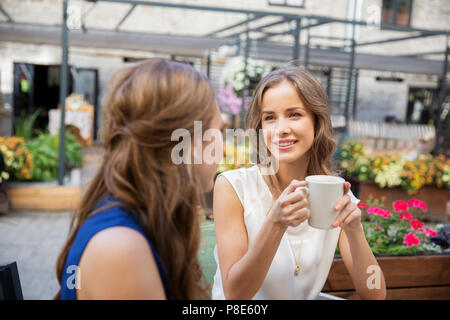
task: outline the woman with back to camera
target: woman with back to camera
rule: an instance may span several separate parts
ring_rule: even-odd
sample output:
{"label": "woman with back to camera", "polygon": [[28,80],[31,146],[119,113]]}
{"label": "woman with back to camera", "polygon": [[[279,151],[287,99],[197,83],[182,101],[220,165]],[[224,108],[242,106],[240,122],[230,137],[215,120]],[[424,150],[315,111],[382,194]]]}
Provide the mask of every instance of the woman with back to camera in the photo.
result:
{"label": "woman with back to camera", "polygon": [[[213,89],[205,77],[188,65],[159,59],[143,62],[117,72],[111,81],[104,105],[105,111],[104,136],[105,154],[100,168],[88,187],[72,220],[68,239],[57,261],[57,275],[62,289],[55,298],[70,299],[198,299],[208,296],[197,258],[199,243],[199,224],[196,206],[200,203],[200,193],[212,190],[217,164],[175,164],[172,158],[172,150],[179,141],[172,141],[172,133],[178,129],[185,129],[193,136],[195,120],[202,121],[202,129],[220,129],[223,125]],[[219,157],[223,151],[223,141],[215,136],[207,143],[202,143],[204,148],[214,142]]]}
{"label": "woman with back to camera", "polygon": [[[308,203],[305,192],[295,190],[306,185],[305,177],[311,175],[333,175],[331,158],[336,146],[332,138],[332,128],[328,110],[327,97],[319,82],[306,71],[294,66],[275,70],[263,77],[254,92],[253,99],[246,116],[247,129],[262,130],[263,139],[258,140],[258,147],[262,142],[278,164],[278,171],[272,174],[261,162],[261,156],[253,167],[227,171],[218,176],[214,190],[214,213],[217,244],[215,255],[218,266],[212,292],[213,299],[316,299],[327,279],[337,244],[358,294],[365,299],[384,299],[386,294],[384,278],[365,238],[360,218],[361,212],[357,206],[358,201],[351,192],[349,182],[344,183],[344,195],[336,204],[335,210],[340,211],[331,230],[315,229],[308,225]],[[371,269],[376,268],[379,286],[374,288],[367,284]]]}

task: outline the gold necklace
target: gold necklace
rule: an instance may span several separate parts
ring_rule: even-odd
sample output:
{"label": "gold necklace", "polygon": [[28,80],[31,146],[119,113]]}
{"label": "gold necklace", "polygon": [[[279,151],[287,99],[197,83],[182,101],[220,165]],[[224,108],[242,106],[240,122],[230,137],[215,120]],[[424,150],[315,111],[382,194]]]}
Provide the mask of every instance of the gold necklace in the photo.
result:
{"label": "gold necklace", "polygon": [[295,250],[294,250],[291,242],[288,235],[286,234],[289,245],[294,258],[295,265],[294,272],[294,276],[296,276],[299,274],[300,268],[300,260],[302,251],[300,250],[302,245],[302,239],[300,239],[299,251],[299,255],[298,260],[295,254]]}
{"label": "gold necklace", "polygon": [[[298,261],[294,250],[292,244],[287,233],[286,234],[287,240],[289,244],[290,248],[291,251],[294,258],[295,265],[294,272],[294,276],[297,276],[300,270],[300,264],[299,262],[301,257],[301,253],[302,239],[300,240],[299,251],[299,256]],[[266,217],[272,208],[274,203],[273,199],[270,207],[266,213]]]}

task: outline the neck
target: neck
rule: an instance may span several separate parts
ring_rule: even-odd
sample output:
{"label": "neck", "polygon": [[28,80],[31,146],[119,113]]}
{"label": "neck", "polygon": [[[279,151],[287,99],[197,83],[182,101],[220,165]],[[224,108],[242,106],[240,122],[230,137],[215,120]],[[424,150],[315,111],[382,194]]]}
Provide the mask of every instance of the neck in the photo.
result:
{"label": "neck", "polygon": [[307,169],[309,161],[309,156],[305,156],[295,162],[289,163],[279,163],[279,169],[277,175],[281,185],[282,191],[290,184],[293,179],[300,180],[300,181],[305,179],[307,174]]}

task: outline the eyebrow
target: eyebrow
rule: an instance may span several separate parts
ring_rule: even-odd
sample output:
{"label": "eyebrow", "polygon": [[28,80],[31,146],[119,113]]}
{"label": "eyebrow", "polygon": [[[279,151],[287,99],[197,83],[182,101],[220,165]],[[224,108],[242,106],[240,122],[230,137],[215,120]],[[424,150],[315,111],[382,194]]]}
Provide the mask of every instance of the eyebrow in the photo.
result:
{"label": "eyebrow", "polygon": [[[301,111],[302,111],[304,110],[300,107],[292,107],[285,110],[287,112],[293,111],[299,109]],[[263,111],[262,114],[266,113],[268,114],[272,114],[275,112],[271,111]]]}

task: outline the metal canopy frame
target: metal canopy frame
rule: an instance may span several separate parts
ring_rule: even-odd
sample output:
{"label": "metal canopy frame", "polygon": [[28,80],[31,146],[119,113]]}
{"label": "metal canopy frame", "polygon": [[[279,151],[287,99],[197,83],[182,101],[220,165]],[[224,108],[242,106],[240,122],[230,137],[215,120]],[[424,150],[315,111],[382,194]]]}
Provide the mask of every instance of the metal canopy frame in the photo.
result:
{"label": "metal canopy frame", "polygon": [[[399,58],[415,58],[430,54],[444,54],[444,60],[442,64],[441,81],[441,90],[439,108],[442,108],[447,92],[446,81],[449,47],[448,41],[449,35],[449,30],[431,30],[387,24],[380,24],[375,27],[385,30],[414,33],[415,34],[406,36],[359,43],[354,40],[355,26],[370,26],[366,21],[338,19],[324,16],[297,14],[282,12],[237,9],[220,7],[192,5],[179,3],[169,3],[157,1],[119,0],[84,0],[93,4],[82,16],[82,32],[87,32],[84,22],[86,18],[98,2],[129,4],[131,5],[114,28],[114,32],[120,32],[121,25],[126,21],[137,6],[149,6],[190,10],[217,12],[233,14],[242,14],[246,16],[244,20],[208,33],[204,37],[219,40],[224,40],[224,44],[245,42],[245,59],[246,63],[251,54],[250,45],[250,32],[262,32],[262,36],[252,39],[261,42],[280,35],[289,35],[293,37],[292,55],[293,61],[298,61],[301,55],[300,32],[308,29],[308,39],[305,51],[305,67],[309,64],[310,41],[312,37],[320,38],[309,34],[309,30],[326,24],[333,23],[352,25],[352,37],[348,39],[341,39],[349,42],[350,46],[344,46],[342,51],[350,55],[348,84],[350,84],[355,70],[356,49],[363,46],[389,43],[441,35],[445,36],[445,48],[439,52],[423,53],[404,55],[398,55]],[[64,106],[67,93],[68,41],[67,14],[68,0],[63,0],[63,17],[61,37],[62,57],[60,99],[61,106]],[[64,150],[64,143],[60,143],[59,172],[58,183],[63,184],[64,166],[63,158]],[[250,23],[266,17],[280,18],[276,22],[267,23],[255,28],[250,28]],[[268,28],[288,23],[289,27],[287,31],[279,32],[269,32]],[[61,137],[60,141],[64,141],[65,132],[64,127],[65,113],[62,107],[60,133]],[[16,23],[0,4],[0,13],[6,17],[8,25]],[[350,117],[348,107],[350,94],[348,90],[346,100],[347,104],[345,113],[346,123]],[[226,31],[233,31],[230,35],[218,36]],[[440,126],[439,117],[437,117],[436,128]],[[265,42],[277,46],[278,42]],[[235,30],[243,26],[245,30]],[[328,40],[333,40],[333,37],[327,37]],[[302,24],[306,20],[306,24]],[[294,22],[294,26],[290,25]]]}

